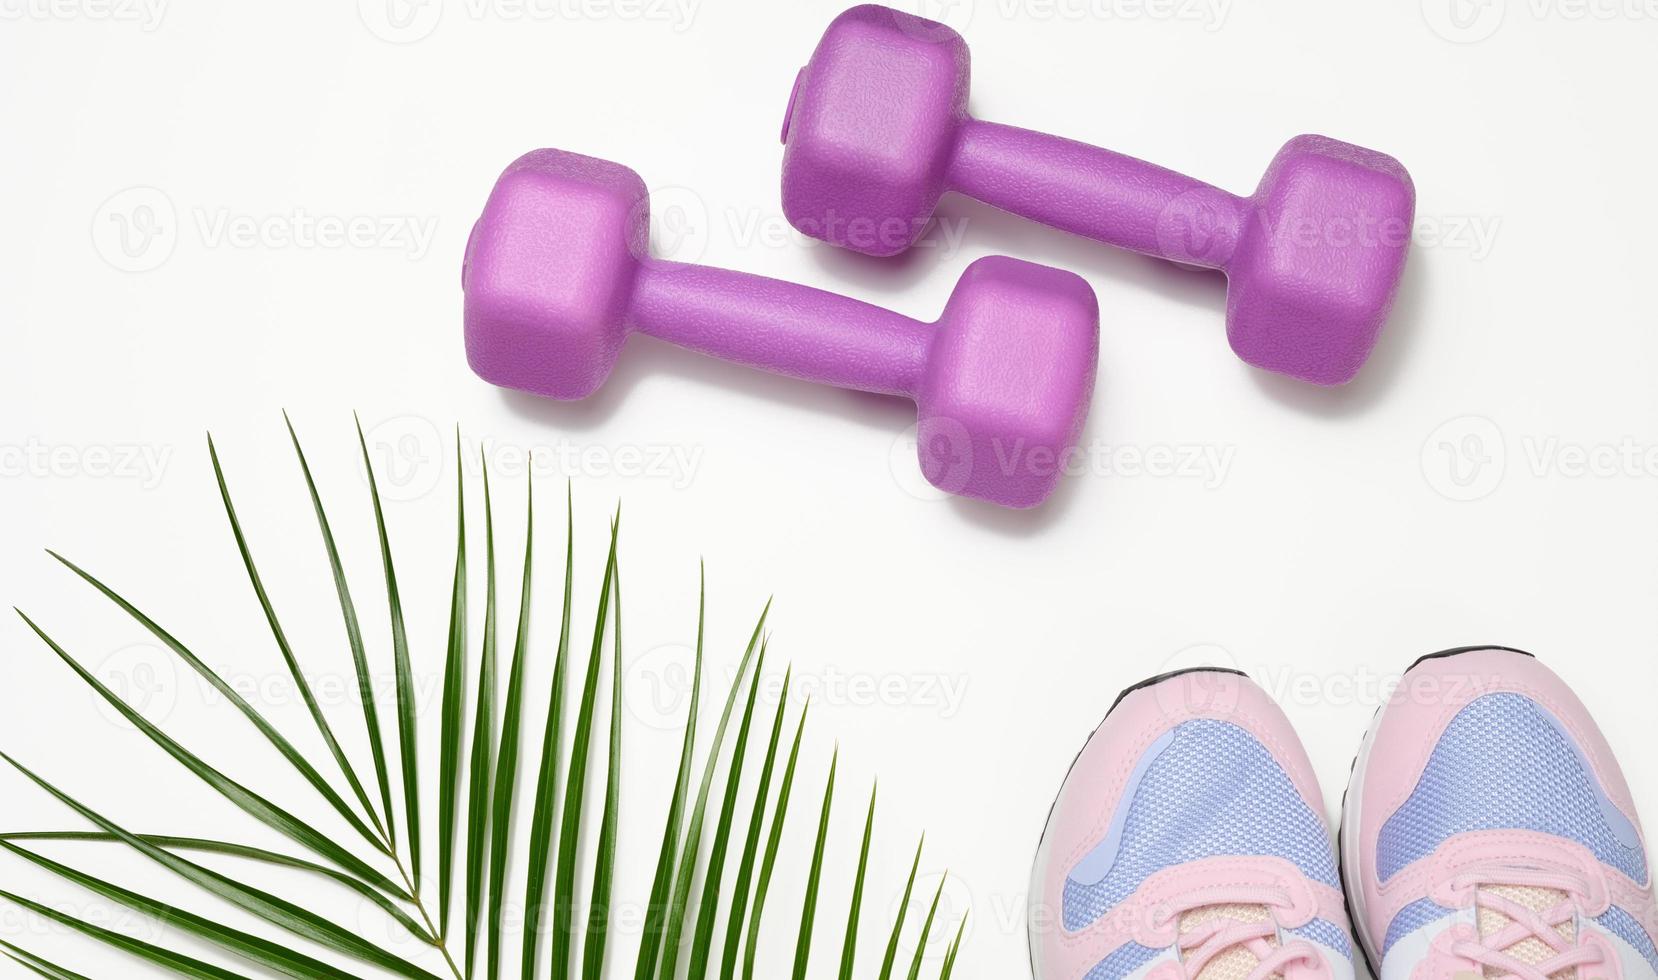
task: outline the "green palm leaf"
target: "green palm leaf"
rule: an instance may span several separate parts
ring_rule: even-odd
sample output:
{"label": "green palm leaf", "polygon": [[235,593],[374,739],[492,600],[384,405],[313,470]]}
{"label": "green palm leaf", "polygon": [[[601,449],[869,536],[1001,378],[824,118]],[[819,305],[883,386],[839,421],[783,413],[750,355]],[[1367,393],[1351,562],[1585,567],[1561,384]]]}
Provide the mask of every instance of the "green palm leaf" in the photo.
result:
{"label": "green palm leaf", "polygon": [[541,761],[532,813],[532,827],[525,897],[525,922],[522,939],[521,966],[523,980],[534,980],[537,949],[540,937],[554,829],[565,675],[571,633],[574,565],[573,489],[567,486],[566,556],[561,621],[547,716],[541,749]]}
{"label": "green palm leaf", "polygon": [[[166,968],[181,976],[204,978],[208,980],[250,980],[242,975],[125,935],[102,928],[0,889],[0,897],[43,917],[158,966]],[[36,970],[45,976],[68,975],[65,971],[48,972],[44,970]],[[349,976],[334,972],[320,976]]]}
{"label": "green palm leaf", "polygon": [[709,952],[716,923],[722,878],[752,720],[767,652],[767,644],[762,642],[754,670],[755,680],[751,685],[727,772],[724,796],[704,882],[701,905],[697,917],[688,974],[689,980],[702,980],[706,975]]}
{"label": "green palm leaf", "polygon": [[7,958],[15,962],[37,975],[53,980],[91,980],[85,976],[58,966],[4,940],[0,940],[0,950],[4,951]]}
{"label": "green palm leaf", "polygon": [[654,980],[662,945],[662,938],[667,919],[667,907],[675,874],[678,840],[694,757],[693,751],[699,711],[705,634],[706,572],[699,568],[699,596],[697,630],[691,694],[678,771],[646,911],[640,951],[636,964],[635,980]]}
{"label": "green palm leaf", "polygon": [[224,774],[185,748],[136,711],[82,666],[20,609],[17,613],[41,640],[91,688],[135,727],[207,784],[245,812],[360,879],[387,892],[397,892],[397,887],[388,879],[303,820]]}
{"label": "green palm leaf", "polygon": [[492,821],[488,899],[487,976],[499,977],[502,921],[502,908],[508,852],[511,840],[511,819],[517,772],[525,666],[527,660],[532,588],[534,525],[533,483],[527,502],[523,569],[517,631],[504,708],[500,743],[497,756],[491,813]]}
{"label": "green palm leaf", "polygon": [[466,619],[467,607],[465,483],[459,432],[457,428],[456,438],[457,506],[456,558],[450,602],[450,616],[441,713],[439,789],[439,914],[441,935],[447,937],[452,900],[454,857],[462,751],[461,746],[464,723]]}
{"label": "green palm leaf", "polygon": [[167,631],[125,599],[82,568],[50,549],[49,554],[120,607],[202,677],[243,714],[336,811],[372,846],[383,853],[389,853],[377,833],[370,830],[337,792],[288,740],[224,679]]}
{"label": "green palm leaf", "polygon": [[[350,763],[320,707],[308,681],[299,664],[253,560],[251,551],[235,510],[213,440],[208,436],[208,448],[223,505],[245,569],[277,646],[317,728],[355,795],[378,832],[384,836],[385,829],[353,767]],[[385,844],[380,844],[383,850],[390,850]]]}
{"label": "green palm leaf", "polygon": [[855,880],[839,975],[840,980],[852,980],[864,889],[871,846],[878,788],[872,790],[860,854],[858,869]]}
{"label": "green palm leaf", "polygon": [[804,730],[810,707],[809,701],[799,721],[779,792],[774,814],[772,818],[770,834],[762,862],[749,924],[743,967],[743,980],[753,980],[757,956],[758,944],[765,902],[778,857]]}
{"label": "green palm leaf", "polygon": [[584,946],[583,980],[600,980],[604,969],[619,822],[622,693],[622,633],[621,574],[618,560],[614,575],[613,649],[611,702],[609,708],[610,725],[605,798],[589,905],[588,929]]}
{"label": "green palm leaf", "polygon": [[725,736],[735,705],[760,641],[771,604],[768,600],[757,622],[728,693],[707,759],[701,784],[681,852],[673,896],[668,909],[660,976],[662,980],[674,980],[689,898],[696,871],[707,804]]}
{"label": "green palm leaf", "polygon": [[810,958],[816,908],[831,815],[836,774],[838,767],[838,747],[829,771],[804,903],[800,928],[797,941],[794,969],[794,980],[805,980]]}
{"label": "green palm leaf", "polygon": [[311,471],[290,420],[288,428],[313,507],[331,571],[354,666],[367,736],[374,764],[387,843],[395,852],[397,839],[394,813],[391,800],[388,768],[369,663],[357,613],[342,565],[333,533]]}
{"label": "green palm leaf", "polygon": [[7,850],[64,879],[133,910],[152,917],[259,965],[302,980],[318,976],[349,976],[330,965],[312,957],[291,951],[275,943],[115,885],[10,843],[0,843]]}
{"label": "green palm leaf", "polygon": [[[287,855],[245,845],[207,839],[144,834],[137,834],[139,838],[159,847],[176,851],[195,851],[227,855],[275,866],[297,869],[326,878],[349,889],[378,906],[414,936],[424,942],[437,946],[439,940],[382,892],[355,878],[329,867]],[[0,834],[0,842],[45,841],[121,842],[120,838],[108,833],[79,831],[75,832],[37,832]],[[414,902],[412,897],[399,889],[393,894],[404,902]]]}
{"label": "green palm leaf", "polygon": [[910,971],[908,975],[909,980],[918,980],[920,972],[937,914],[945,885],[948,880],[948,872],[940,880],[938,888],[933,898],[923,926],[921,936],[915,951]]}
{"label": "green palm leaf", "polygon": [[278,927],[342,953],[416,980],[430,980],[435,976],[367,942],[348,930],[305,908],[181,858],[132,834],[55,787],[1,751],[0,757],[49,794],[153,861],[218,897]]}
{"label": "green palm leaf", "polygon": [[754,869],[764,824],[764,818],[792,681],[792,665],[786,672],[771,730],[768,747],[748,824],[748,832],[731,901],[720,974],[721,980],[732,980],[738,961],[738,949],[742,939]]}
{"label": "green palm leaf", "polygon": [[596,625],[574,732],[559,838],[554,887],[552,954],[552,978],[561,980],[569,975],[573,933],[573,914],[576,866],[579,849],[584,793],[607,619],[616,568],[620,513],[611,526],[611,539],[599,599]]}
{"label": "green palm leaf", "polygon": [[940,980],[950,980],[965,934],[968,918],[965,913],[956,935],[946,955],[940,976]]}
{"label": "green palm leaf", "polygon": [[412,874],[411,888],[418,889],[421,878],[422,860],[415,690],[406,627],[380,493],[359,418],[356,427],[372,499],[387,594],[393,648],[401,772]]}
{"label": "green palm leaf", "polygon": [[[579,943],[581,980],[603,980],[614,923],[612,910],[621,839],[623,671],[619,512],[613,522],[591,644],[566,755],[563,749],[566,682],[573,628],[574,530],[573,487],[567,490],[564,600],[540,758],[523,738],[534,587],[534,488],[529,488],[518,622],[510,664],[499,663],[496,557],[489,466],[482,469],[486,576],[482,653],[473,678],[467,661],[468,581],[466,481],[460,432],[456,433],[456,552],[449,601],[436,779],[439,841],[436,910],[422,893],[421,770],[411,645],[384,501],[360,421],[356,438],[366,472],[389,616],[396,685],[385,707],[395,713],[402,817],[409,849],[400,851],[390,773],[362,628],[323,502],[294,427],[284,416],[319,528],[356,676],[380,797],[376,806],[321,711],[257,570],[212,439],[207,440],[217,486],[243,565],[280,654],[350,792],[342,793],[253,704],[154,620],[77,565],[52,555],[155,637],[221,693],[354,832],[341,842],[196,755],[119,698],[28,617],[22,618],[61,661],[153,743],[240,809],[304,848],[300,857],[242,843],[173,834],[134,834],[1,752],[0,758],[95,827],[89,830],[0,833],[0,858],[9,856],[247,962],[261,975],[343,978],[355,976],[318,958],[311,946],[411,980],[435,980],[435,974],[324,916],[307,899],[289,900],[253,883],[262,868],[299,871],[301,882],[347,888],[418,943],[438,949],[456,980],[498,980],[507,970],[507,884],[518,872],[526,875],[520,970],[524,980],[536,980],[541,929],[550,912],[553,980],[572,980]],[[794,673],[786,671],[757,780],[750,771],[749,750],[768,654],[766,604],[741,655],[707,749],[698,752],[706,622],[706,578],[699,591],[693,686],[678,766],[644,916],[634,980],[709,980],[717,960],[719,980],[781,974],[757,963],[768,892],[784,860],[810,861],[792,957],[795,980],[824,969],[812,963],[839,761],[831,760],[811,854],[785,854],[783,839],[810,706],[801,712],[775,797],[771,797]],[[28,841],[114,842],[139,853],[223,905],[240,909],[287,935],[272,939],[226,926],[221,915],[187,910],[35,852]],[[239,977],[213,964],[93,925],[7,891],[1,898],[177,976]],[[871,790],[837,975],[852,980],[866,902],[877,795]],[[514,846],[512,827],[520,763],[537,771],[527,855]],[[80,975],[0,939],[0,956],[39,976],[75,980]],[[879,977],[890,980],[922,855],[918,847]],[[907,980],[917,980],[942,906],[942,880],[928,912]],[[577,886],[588,809],[599,809],[591,879]],[[194,862],[185,855],[200,853],[247,861],[235,877]],[[967,929],[964,916],[944,957],[940,980],[949,980]],[[593,777],[594,736],[606,741],[602,804]],[[597,729],[609,626],[608,731]],[[351,851],[358,837],[396,869],[389,875]],[[464,955],[448,927],[457,902],[464,912]],[[724,778],[714,826],[704,840],[715,776]],[[725,743],[740,697],[743,705],[729,752]],[[726,868],[737,840],[742,854],[734,874]],[[713,947],[725,911],[723,956]],[[504,693],[496,690],[501,666],[508,667]],[[701,758],[702,773],[693,796],[693,768]],[[464,818],[465,858],[457,853]]]}
{"label": "green palm leaf", "polygon": [[881,971],[879,976],[880,980],[890,980],[894,966],[909,905],[911,900],[925,840],[924,835],[918,845],[902,898],[898,907],[898,912],[885,954]]}
{"label": "green palm leaf", "polygon": [[483,473],[486,550],[486,601],[484,629],[472,742],[467,830],[466,931],[464,969],[469,975],[474,962],[478,938],[477,927],[486,872],[486,856],[492,764],[494,749],[494,704],[497,681],[496,652],[496,568],[493,517],[488,467],[486,459]]}

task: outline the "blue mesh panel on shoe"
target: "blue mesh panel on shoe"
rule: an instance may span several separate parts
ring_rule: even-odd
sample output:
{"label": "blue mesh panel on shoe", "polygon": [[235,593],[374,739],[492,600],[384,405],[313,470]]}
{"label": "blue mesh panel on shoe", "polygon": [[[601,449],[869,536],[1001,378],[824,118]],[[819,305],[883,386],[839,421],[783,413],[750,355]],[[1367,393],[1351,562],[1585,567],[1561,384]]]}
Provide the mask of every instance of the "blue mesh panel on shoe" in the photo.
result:
{"label": "blue mesh panel on shoe", "polygon": [[1121,980],[1160,955],[1162,951],[1130,942],[1115,950],[1086,974],[1084,980]]}
{"label": "blue mesh panel on shoe", "polygon": [[1314,919],[1305,925],[1288,931],[1292,934],[1317,943],[1334,950],[1348,959],[1352,959],[1351,942],[1346,930],[1342,927],[1323,919]]}
{"label": "blue mesh panel on shoe", "polygon": [[1310,878],[1335,888],[1338,882],[1336,864],[1324,821],[1300,796],[1286,772],[1261,744],[1237,725],[1210,719],[1195,719],[1175,727],[1173,740],[1147,769],[1131,801],[1123,826],[1120,846],[1108,873],[1096,884],[1082,885],[1067,878],[1063,900],[1063,926],[1073,933],[1088,926],[1137,889],[1152,874],[1169,867],[1216,856],[1270,856],[1290,861]]}
{"label": "blue mesh panel on shoe", "polygon": [[1420,899],[1404,907],[1394,918],[1388,927],[1382,950],[1384,956],[1398,940],[1432,922],[1453,915],[1455,910],[1443,907],[1428,899]]}
{"label": "blue mesh panel on shoe", "polygon": [[1614,905],[1609,907],[1607,911],[1595,919],[1598,925],[1627,942],[1645,958],[1655,971],[1658,971],[1658,950],[1653,939],[1635,918],[1620,907]]}
{"label": "blue mesh panel on shoe", "polygon": [[1608,804],[1574,747],[1539,706],[1526,697],[1508,692],[1481,696],[1460,711],[1439,739],[1410,798],[1384,822],[1378,840],[1377,871],[1384,882],[1408,865],[1433,853],[1447,838],[1473,830],[1522,829],[1568,838],[1590,849],[1598,859],[1643,884],[1648,870],[1643,852],[1622,842],[1612,822],[1628,822],[1603,810]]}

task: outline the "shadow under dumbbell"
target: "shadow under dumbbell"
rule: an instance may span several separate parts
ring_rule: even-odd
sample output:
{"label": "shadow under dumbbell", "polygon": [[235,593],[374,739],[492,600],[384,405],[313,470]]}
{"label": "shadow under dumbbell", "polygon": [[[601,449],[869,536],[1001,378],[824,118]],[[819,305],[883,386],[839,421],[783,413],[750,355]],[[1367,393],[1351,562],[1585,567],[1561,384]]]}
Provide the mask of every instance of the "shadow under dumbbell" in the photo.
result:
{"label": "shadow under dumbbell", "polygon": [[[947,194],[923,240],[943,243],[936,223],[947,222],[961,249],[1006,254],[1151,291],[1165,299],[1213,311],[1215,343],[1224,349],[1227,281],[1221,272],[1191,268],[1111,247],[1054,229],[955,194]],[[1427,286],[1426,256],[1420,253],[1408,259],[1395,304],[1371,357],[1351,383],[1328,389],[1239,364],[1270,398],[1295,410],[1334,417],[1357,415],[1380,401],[1402,369],[1426,308]],[[933,275],[956,258],[949,248],[941,244],[932,248],[916,248],[892,258],[879,258],[830,247],[812,249],[815,260],[836,277],[856,283],[863,294],[898,293]]]}
{"label": "shadow under dumbbell", "polygon": [[1360,414],[1379,402],[1394,385],[1408,358],[1408,351],[1420,329],[1428,306],[1428,255],[1419,251],[1407,261],[1393,309],[1370,357],[1353,381],[1337,388],[1321,388],[1252,368],[1247,368],[1255,384],[1276,401],[1302,411],[1335,418]]}
{"label": "shadow under dumbbell", "polygon": [[[701,356],[647,336],[630,336],[625,351],[611,377],[596,394],[578,401],[560,401],[505,388],[500,395],[510,411],[525,419],[571,433],[589,432],[607,423],[636,386],[651,376],[673,376],[704,386],[851,421],[865,429],[885,447],[915,422],[915,406],[907,399],[836,388],[801,384],[796,380]],[[1066,477],[1043,505],[1023,511],[965,497],[951,497],[947,503],[969,522],[1006,536],[1036,534],[1057,520],[1072,506],[1085,477]],[[912,500],[895,486],[894,498]],[[916,501],[917,506],[935,506]]]}

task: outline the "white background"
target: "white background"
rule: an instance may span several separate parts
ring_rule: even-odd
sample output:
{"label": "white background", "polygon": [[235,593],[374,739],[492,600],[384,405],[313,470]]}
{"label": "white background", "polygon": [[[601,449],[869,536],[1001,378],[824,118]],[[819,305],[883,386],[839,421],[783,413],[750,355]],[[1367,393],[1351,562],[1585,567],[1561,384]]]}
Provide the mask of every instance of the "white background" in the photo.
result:
{"label": "white background", "polygon": [[[435,755],[436,692],[452,552],[452,426],[496,465],[505,611],[513,605],[525,467],[508,450],[538,447],[540,582],[530,690],[544,693],[556,631],[560,489],[574,479],[582,617],[591,617],[608,512],[623,503],[627,664],[638,690],[678,678],[695,622],[698,558],[708,561],[711,671],[723,682],[765,597],[775,594],[773,668],[790,662],[815,693],[788,864],[775,889],[767,957],[782,974],[819,784],[838,740],[842,779],[819,944],[837,948],[863,798],[878,774],[881,804],[870,904],[884,918],[923,828],[930,872],[951,869],[950,919],[974,909],[959,977],[1024,975],[1023,886],[1046,811],[1073,756],[1121,687],[1174,666],[1214,659],[1246,668],[1278,695],[1308,744],[1334,814],[1352,754],[1387,682],[1420,653],[1486,641],[1531,648],[1575,685],[1606,731],[1650,820],[1658,813],[1658,768],[1651,753],[1657,623],[1658,456],[1651,109],[1658,8],[1622,0],[1393,3],[965,0],[946,11],[974,48],[974,113],[1112,146],[1247,192],[1283,140],[1319,132],[1394,153],[1415,176],[1421,222],[1395,314],[1370,364],[1349,388],[1317,391],[1245,368],[1223,340],[1224,282],[1073,239],[952,197],[940,214],[962,237],[887,263],[839,253],[789,233],[778,209],[779,127],[793,76],[838,8],[834,3],[442,0],[396,5],[0,0],[1,195],[0,598],[20,606],[208,759],[321,822],[304,789],[231,713],[41,551],[51,546],[108,578],[260,699],[307,751],[321,751],[284,678],[219,512],[202,431],[215,435],[267,581],[359,767],[368,763],[327,574],[279,410],[291,410],[330,503],[378,665],[391,671],[370,514],[350,422],[359,410],[383,473]],[[833,288],[931,320],[970,261],[1001,252],[1077,270],[1097,289],[1104,314],[1100,376],[1081,472],[1034,512],[931,499],[903,442],[910,405],[757,375],[636,338],[607,388],[585,404],[556,404],[495,390],[471,374],[461,353],[459,263],[468,230],[500,168],[539,145],[580,151],[634,166],[674,220],[664,247],[690,258]],[[0,624],[0,747],[136,829],[271,840],[101,707],[18,621]],[[644,896],[677,741],[644,695],[630,698],[623,896]],[[145,972],[6,907],[3,935],[101,976]],[[8,830],[76,826],[66,810],[10,772],[0,773],[0,823]],[[143,862],[114,852],[58,851],[157,893],[216,911]],[[5,886],[107,922],[104,907],[6,857]],[[392,237],[327,248],[303,237],[314,219],[366,220]],[[129,916],[116,926],[162,938]]]}

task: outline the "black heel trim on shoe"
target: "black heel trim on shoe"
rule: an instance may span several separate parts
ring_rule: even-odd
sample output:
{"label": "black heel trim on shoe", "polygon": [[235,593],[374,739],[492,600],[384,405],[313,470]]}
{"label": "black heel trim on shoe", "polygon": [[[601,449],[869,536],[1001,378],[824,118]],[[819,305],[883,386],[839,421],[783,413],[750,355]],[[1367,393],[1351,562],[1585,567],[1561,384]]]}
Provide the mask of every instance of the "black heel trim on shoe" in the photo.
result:
{"label": "black heel trim on shoe", "polygon": [[1518,648],[1494,644],[1477,645],[1456,647],[1428,654],[1418,658],[1407,668],[1406,673],[1423,663],[1432,660],[1445,658],[1471,652],[1490,650],[1509,652],[1536,659],[1535,655],[1529,652]]}
{"label": "black heel trim on shoe", "polygon": [[1122,690],[1108,709],[1106,717],[1131,693],[1163,682],[1170,679],[1188,674],[1203,672],[1230,674],[1247,678],[1248,676],[1244,671],[1232,668],[1205,666],[1196,666],[1165,672],[1145,679]]}

